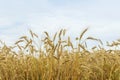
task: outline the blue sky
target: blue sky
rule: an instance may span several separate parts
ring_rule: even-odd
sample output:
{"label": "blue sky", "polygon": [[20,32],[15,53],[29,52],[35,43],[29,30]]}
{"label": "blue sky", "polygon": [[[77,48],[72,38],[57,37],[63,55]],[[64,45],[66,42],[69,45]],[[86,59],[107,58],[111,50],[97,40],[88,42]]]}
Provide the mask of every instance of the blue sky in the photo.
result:
{"label": "blue sky", "polygon": [[51,33],[53,33],[57,31],[62,28],[64,28],[68,30],[68,34],[73,38],[79,35],[81,31],[85,28],[89,26],[90,29],[89,30],[87,34],[88,36],[91,35],[101,39],[104,41],[111,41],[120,38],[120,9],[119,11],[120,5],[120,0],[0,0],[0,39],[4,41],[8,44],[11,44],[21,36],[26,34],[27,35],[28,33],[28,29],[32,29],[35,32],[41,36],[43,31],[47,31]]}

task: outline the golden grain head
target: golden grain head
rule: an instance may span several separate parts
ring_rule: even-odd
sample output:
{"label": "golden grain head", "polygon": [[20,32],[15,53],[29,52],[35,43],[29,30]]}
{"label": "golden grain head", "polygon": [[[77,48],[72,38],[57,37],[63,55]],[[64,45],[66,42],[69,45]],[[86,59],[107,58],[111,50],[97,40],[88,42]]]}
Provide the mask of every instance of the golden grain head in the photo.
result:
{"label": "golden grain head", "polygon": [[87,28],[84,30],[83,31],[80,35],[80,41],[82,39],[83,35],[87,32],[88,28]]}
{"label": "golden grain head", "polygon": [[[77,40],[82,40],[83,36],[87,32],[88,28],[86,28],[76,40],[72,41],[71,37],[70,36],[66,37],[65,35],[67,30],[63,29],[62,29],[55,34],[54,36],[49,36],[48,32],[43,32],[45,33],[45,37],[41,42],[36,42],[35,40],[36,38],[39,39],[38,35],[32,32],[32,30],[29,31],[32,37],[24,36],[20,37],[18,41],[15,42],[15,45],[11,46],[7,46],[6,44],[1,41],[0,42],[1,43],[2,43],[0,47],[0,80],[120,80],[120,51],[119,49],[120,41],[118,40],[111,42],[112,43],[108,42],[106,44],[111,47],[107,48],[104,48],[103,43],[100,39],[97,39],[93,37],[87,37],[83,43],[81,43]],[[94,45],[94,47],[90,48],[90,51],[86,40],[98,41],[100,45]],[[41,47],[39,48],[38,49],[37,45],[41,44]],[[67,38],[63,39],[63,36]],[[37,44],[36,46],[35,41]],[[76,43],[76,45],[73,44]],[[18,50],[15,49],[17,48]]]}

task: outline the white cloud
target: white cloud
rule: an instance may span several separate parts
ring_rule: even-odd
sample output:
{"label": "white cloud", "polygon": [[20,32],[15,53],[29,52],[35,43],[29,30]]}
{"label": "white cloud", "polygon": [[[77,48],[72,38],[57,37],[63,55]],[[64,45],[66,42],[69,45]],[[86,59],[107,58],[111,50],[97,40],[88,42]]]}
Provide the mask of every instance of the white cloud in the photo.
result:
{"label": "white cloud", "polygon": [[[120,30],[119,26],[120,26],[119,20],[120,22],[120,17],[119,15],[120,11],[118,10],[120,1],[117,0],[113,1],[106,0],[106,1],[100,0],[102,1],[95,1],[93,0],[89,2],[85,1],[79,1],[75,0],[75,2],[73,1],[66,1],[65,4],[63,0],[62,2],[60,1],[36,0],[28,0],[24,1],[24,0],[19,1],[11,0],[13,1],[4,0],[6,1],[1,2],[0,9],[1,14],[0,19],[0,26],[1,32],[0,37],[3,41],[4,38],[6,40],[4,41],[11,42],[15,40],[19,37],[24,34],[28,34],[28,29],[30,28],[35,32],[41,35],[43,31],[47,31],[53,34],[54,33],[59,30],[59,29],[64,28],[68,30],[68,34],[73,38],[79,35],[82,30],[88,26],[90,26],[90,30],[88,32],[86,36],[89,35],[95,36],[95,37],[103,39],[104,41],[118,39],[116,38],[120,38],[119,34],[120,34],[119,30]],[[61,4],[58,3],[61,2]],[[60,5],[55,5],[58,4]]]}
{"label": "white cloud", "polygon": [[9,20],[9,18],[0,17],[0,27],[12,25],[13,23],[13,22]]}

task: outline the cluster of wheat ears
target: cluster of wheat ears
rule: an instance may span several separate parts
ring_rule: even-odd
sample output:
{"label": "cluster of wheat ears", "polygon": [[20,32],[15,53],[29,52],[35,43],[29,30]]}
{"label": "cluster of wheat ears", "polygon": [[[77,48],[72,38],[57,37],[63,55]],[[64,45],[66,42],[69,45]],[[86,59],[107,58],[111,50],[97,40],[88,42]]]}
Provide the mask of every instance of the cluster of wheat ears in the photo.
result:
{"label": "cluster of wheat ears", "polygon": [[[17,42],[16,41],[14,46],[7,46],[4,42],[0,41],[0,80],[120,80],[120,49],[119,51],[120,40],[112,41],[114,42],[110,43],[107,42],[107,46],[111,48],[109,49],[105,49],[101,40],[93,37],[88,37],[83,40],[84,35],[88,29],[86,29],[81,33],[79,37],[76,37],[75,42],[76,40],[77,45],[74,45],[69,36],[65,38],[66,31],[67,30],[63,29],[59,31],[53,36],[51,36],[46,32],[44,32],[44,38],[40,39],[37,34],[34,33],[30,30],[31,37],[25,36],[20,37],[18,41]],[[88,50],[86,41],[88,40],[96,41],[100,44],[97,46],[95,46]],[[114,51],[113,49],[112,51],[111,47],[115,47]]]}

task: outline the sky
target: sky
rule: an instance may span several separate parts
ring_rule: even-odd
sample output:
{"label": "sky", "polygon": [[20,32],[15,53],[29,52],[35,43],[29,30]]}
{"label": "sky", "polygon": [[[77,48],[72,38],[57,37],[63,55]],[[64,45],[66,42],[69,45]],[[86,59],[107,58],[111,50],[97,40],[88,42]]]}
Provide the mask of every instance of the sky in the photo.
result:
{"label": "sky", "polygon": [[112,41],[120,38],[120,9],[119,11],[120,5],[120,0],[0,0],[0,40],[5,41],[7,45],[8,44],[13,44],[20,36],[24,35],[28,35],[29,29],[36,33],[40,36],[42,36],[44,31],[46,31],[52,34],[59,30],[63,28],[66,29],[71,38],[74,38],[80,34],[82,30],[83,30],[88,27],[89,27],[89,29],[86,35],[87,36],[93,36],[97,38],[101,39],[105,42],[106,41]]}

